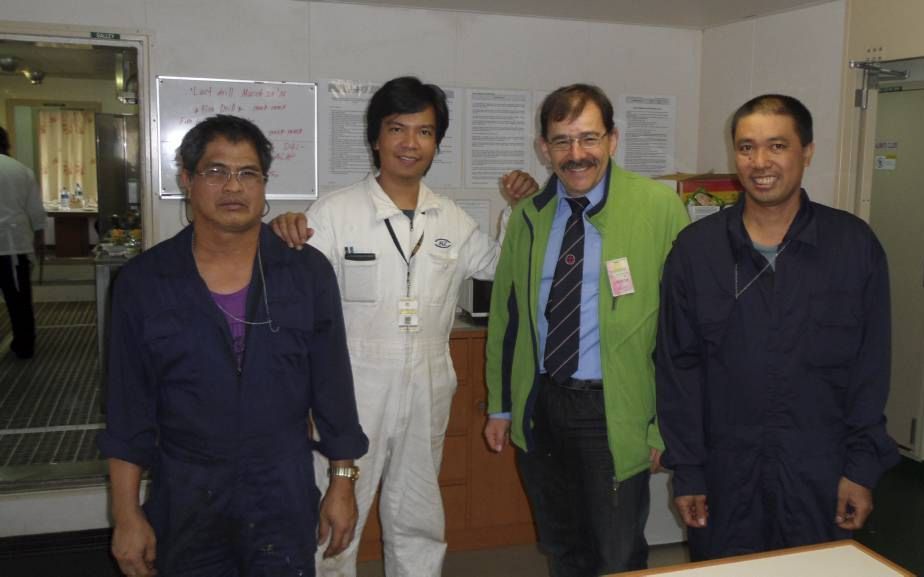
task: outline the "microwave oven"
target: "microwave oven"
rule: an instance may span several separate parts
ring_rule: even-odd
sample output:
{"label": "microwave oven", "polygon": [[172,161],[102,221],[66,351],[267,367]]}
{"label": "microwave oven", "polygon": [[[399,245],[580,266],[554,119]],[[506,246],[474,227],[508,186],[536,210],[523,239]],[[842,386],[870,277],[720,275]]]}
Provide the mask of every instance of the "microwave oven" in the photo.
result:
{"label": "microwave oven", "polygon": [[460,292],[459,306],[465,312],[473,318],[484,318],[488,317],[493,282],[480,280],[471,278],[466,280],[462,285]]}

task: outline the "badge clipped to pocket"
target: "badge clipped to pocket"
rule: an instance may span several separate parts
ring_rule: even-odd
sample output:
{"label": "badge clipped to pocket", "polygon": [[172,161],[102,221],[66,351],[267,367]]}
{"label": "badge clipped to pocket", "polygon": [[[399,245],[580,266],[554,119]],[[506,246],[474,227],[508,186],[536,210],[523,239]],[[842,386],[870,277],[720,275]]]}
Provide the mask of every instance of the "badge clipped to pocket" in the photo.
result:
{"label": "badge clipped to pocket", "polygon": [[414,298],[400,298],[398,302],[398,326],[399,332],[406,333],[414,333],[419,332],[418,299]]}
{"label": "badge clipped to pocket", "polygon": [[627,257],[621,257],[606,262],[606,269],[613,298],[633,293],[635,292]]}

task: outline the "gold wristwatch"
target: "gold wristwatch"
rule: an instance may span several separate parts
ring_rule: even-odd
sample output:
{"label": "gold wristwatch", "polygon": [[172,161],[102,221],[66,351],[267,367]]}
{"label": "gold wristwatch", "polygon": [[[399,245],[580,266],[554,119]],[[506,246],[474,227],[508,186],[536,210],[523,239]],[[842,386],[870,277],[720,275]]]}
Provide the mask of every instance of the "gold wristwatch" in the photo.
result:
{"label": "gold wristwatch", "polygon": [[344,477],[349,479],[352,481],[356,481],[359,476],[359,467],[354,465],[355,466],[346,466],[328,467],[328,477]]}

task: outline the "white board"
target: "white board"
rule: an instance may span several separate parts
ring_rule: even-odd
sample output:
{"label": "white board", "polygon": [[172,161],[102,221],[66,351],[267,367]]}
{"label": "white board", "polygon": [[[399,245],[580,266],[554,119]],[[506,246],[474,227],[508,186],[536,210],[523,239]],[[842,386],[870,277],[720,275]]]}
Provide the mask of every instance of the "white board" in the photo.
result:
{"label": "white board", "polygon": [[273,144],[274,152],[267,185],[267,199],[317,199],[317,103],[315,83],[275,82],[159,76],[157,80],[157,115],[155,119],[159,156],[159,189],[161,197],[182,198],[177,182],[176,150],[186,132],[203,119],[218,114],[230,114],[251,120],[262,130]]}

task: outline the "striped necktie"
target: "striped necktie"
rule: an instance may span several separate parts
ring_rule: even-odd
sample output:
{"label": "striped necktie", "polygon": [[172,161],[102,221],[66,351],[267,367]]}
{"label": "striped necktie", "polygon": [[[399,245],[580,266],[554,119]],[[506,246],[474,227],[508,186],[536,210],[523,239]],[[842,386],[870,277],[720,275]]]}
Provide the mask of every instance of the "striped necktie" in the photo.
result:
{"label": "striped necktie", "polygon": [[579,357],[581,290],[583,270],[584,244],[584,228],[583,211],[590,202],[586,197],[569,198],[567,200],[573,213],[567,221],[545,313],[548,324],[546,339],[544,361],[547,372],[554,382],[561,384],[568,380],[577,369]]}

